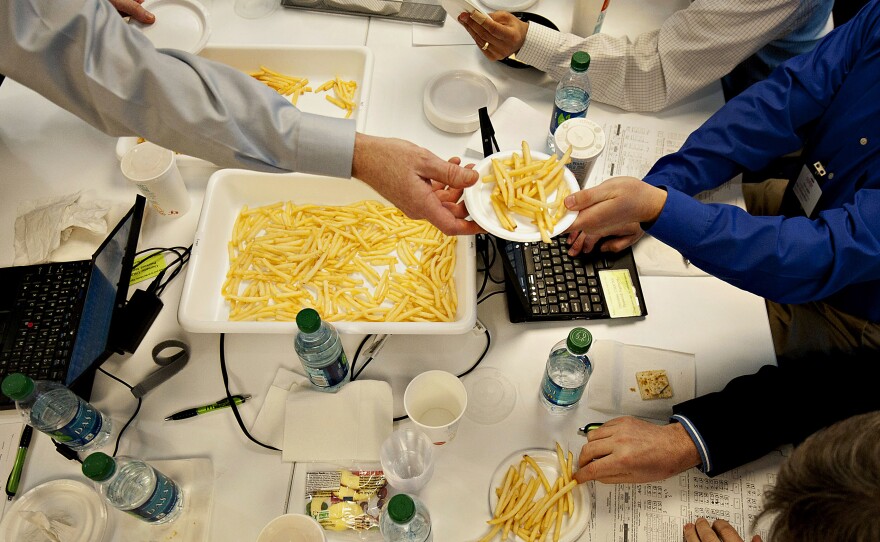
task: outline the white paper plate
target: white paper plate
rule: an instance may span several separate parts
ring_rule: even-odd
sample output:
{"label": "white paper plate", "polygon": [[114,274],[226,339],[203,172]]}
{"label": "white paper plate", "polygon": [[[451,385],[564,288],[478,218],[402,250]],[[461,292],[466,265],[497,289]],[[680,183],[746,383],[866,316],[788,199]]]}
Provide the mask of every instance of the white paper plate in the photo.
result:
{"label": "white paper plate", "polygon": [[536,3],[538,0],[481,0],[482,3],[489,7],[497,10],[514,11],[521,11],[527,9]]}
{"label": "white paper plate", "polygon": [[490,116],[498,106],[498,92],[491,80],[481,74],[466,70],[453,70],[439,74],[429,81],[424,92],[423,105],[426,117],[435,126],[444,131],[454,133],[469,133],[479,129],[479,108],[486,107]]}
{"label": "white paper plate", "polygon": [[70,532],[62,538],[66,542],[94,542],[103,540],[108,524],[107,507],[99,494],[88,486],[78,481],[67,479],[60,479],[44,483],[23,494],[6,509],[0,527],[0,540],[45,540],[39,528],[26,519],[22,512],[26,511],[43,513],[51,521],[55,521],[70,526]]}
{"label": "white paper plate", "polygon": [[472,13],[475,11],[481,11],[478,7],[469,0],[441,0],[441,4],[444,9],[452,18],[457,20],[458,16],[463,12]]}
{"label": "white paper plate", "polygon": [[129,23],[138,28],[151,40],[155,47],[177,49],[196,54],[204,48],[210,35],[210,27],[207,11],[202,4],[195,0],[147,0],[141,5],[156,16],[155,23],[147,25],[133,20]]}
{"label": "white paper plate", "polygon": [[[519,451],[512,454],[501,462],[492,476],[488,492],[489,498],[489,514],[493,514],[498,498],[494,490],[503,485],[506,474],[510,466],[517,467],[522,459],[523,455],[528,454],[542,470],[551,484],[560,474],[559,462],[555,451],[541,448],[534,448]],[[563,519],[559,542],[574,542],[583,534],[589,524],[592,506],[586,484],[578,484],[572,491],[574,506],[574,513],[570,516],[566,515]],[[541,486],[536,493],[534,498],[540,498],[546,493]],[[536,476],[532,469],[527,469],[531,476]]]}
{"label": "white paper plate", "polygon": [[[476,184],[464,190],[464,201],[471,217],[475,221],[489,233],[503,239],[518,242],[534,242],[541,241],[541,236],[537,226],[529,222],[527,218],[516,214],[512,215],[517,225],[515,231],[510,231],[502,227],[492,207],[490,197],[496,184],[479,181]],[[508,159],[515,151],[502,151],[485,158],[473,168],[482,176],[492,174],[491,159]],[[573,211],[568,211],[556,224],[550,237],[554,237],[565,231],[575,220],[577,213]],[[564,168],[564,179],[569,185],[570,194],[580,189],[576,179],[569,169]],[[532,150],[531,157],[541,160],[548,159],[549,155]],[[554,201],[557,191],[547,195],[547,201]]]}

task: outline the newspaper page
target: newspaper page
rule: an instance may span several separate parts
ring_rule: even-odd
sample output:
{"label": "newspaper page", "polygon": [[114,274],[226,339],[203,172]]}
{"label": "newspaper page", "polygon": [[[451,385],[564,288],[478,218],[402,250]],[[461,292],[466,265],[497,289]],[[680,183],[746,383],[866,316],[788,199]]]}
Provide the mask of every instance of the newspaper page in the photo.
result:
{"label": "newspaper page", "polygon": [[766,489],[774,485],[777,473],[784,456],[782,452],[776,451],[752,463],[712,478],[692,469],[664,481],[640,484],[608,484],[594,483],[591,491],[593,510],[590,525],[582,540],[593,542],[665,542],[682,540],[683,526],[702,516],[711,521],[719,518],[727,520],[746,541],[756,534],[766,540],[768,523],[763,519],[758,525],[752,526],[763,505],[763,495]]}

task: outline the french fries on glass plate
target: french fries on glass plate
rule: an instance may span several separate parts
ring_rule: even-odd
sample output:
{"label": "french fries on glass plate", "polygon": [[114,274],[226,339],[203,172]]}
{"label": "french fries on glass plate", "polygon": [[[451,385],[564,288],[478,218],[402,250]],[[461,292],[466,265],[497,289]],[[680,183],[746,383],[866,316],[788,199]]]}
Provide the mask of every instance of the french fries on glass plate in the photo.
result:
{"label": "french fries on glass plate", "polygon": [[570,160],[568,154],[561,157],[532,151],[524,140],[521,149],[514,151],[504,151],[490,155],[476,165],[475,169],[480,175],[480,181],[464,190],[464,201],[472,219],[489,233],[506,240],[524,242],[550,242],[551,238],[562,233],[573,223],[577,213],[567,210],[564,205],[565,197],[580,189],[576,178],[565,166]]}

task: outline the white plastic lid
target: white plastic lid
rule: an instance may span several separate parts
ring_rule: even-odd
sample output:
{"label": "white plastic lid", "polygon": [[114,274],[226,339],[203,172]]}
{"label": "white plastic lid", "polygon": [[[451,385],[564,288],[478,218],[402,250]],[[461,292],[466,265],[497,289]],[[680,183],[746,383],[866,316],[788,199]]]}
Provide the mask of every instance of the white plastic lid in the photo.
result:
{"label": "white plastic lid", "polygon": [[535,4],[538,0],[482,0],[480,1],[488,7],[498,10],[513,11],[521,11],[526,9]]}
{"label": "white plastic lid", "polygon": [[147,25],[133,20],[129,23],[140,29],[157,48],[168,48],[177,49],[196,54],[202,50],[207,43],[210,33],[210,28],[207,11],[202,4],[195,0],[146,0],[142,5],[147,10],[154,14],[156,18],[155,23]]}
{"label": "white plastic lid", "polygon": [[516,402],[516,389],[512,382],[499,370],[487,367],[478,369],[463,378],[467,389],[468,399],[466,414],[469,418],[479,423],[488,425],[497,423],[505,419],[512,411]]}
{"label": "white plastic lid", "polygon": [[478,7],[469,0],[439,0],[444,9],[453,19],[457,19],[460,14],[464,12],[471,13],[475,11],[480,11]]}
{"label": "white plastic lid", "polygon": [[39,524],[44,521],[48,521],[50,526],[54,526],[64,542],[93,542],[103,540],[108,526],[108,515],[106,506],[101,496],[90,487],[78,481],[67,479],[60,479],[44,483],[23,494],[6,509],[0,527],[0,540],[45,540],[46,538]]}
{"label": "white plastic lid", "polygon": [[605,147],[605,135],[601,126],[590,120],[583,118],[571,118],[559,125],[554,135],[556,146],[560,153],[564,153],[570,146],[572,150],[571,155],[572,159],[588,159],[598,156]]}
{"label": "white plastic lid", "polygon": [[436,75],[426,86],[424,94],[423,105],[426,117],[437,128],[450,133],[471,133],[479,128],[479,108],[486,106],[490,116],[498,106],[498,91],[494,84],[485,76],[468,70],[453,70]]}

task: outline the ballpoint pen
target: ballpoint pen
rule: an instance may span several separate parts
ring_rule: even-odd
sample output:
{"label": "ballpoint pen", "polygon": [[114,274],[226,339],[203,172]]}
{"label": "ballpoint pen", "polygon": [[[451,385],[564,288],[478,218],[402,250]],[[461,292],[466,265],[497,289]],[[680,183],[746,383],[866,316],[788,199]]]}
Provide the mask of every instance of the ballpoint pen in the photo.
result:
{"label": "ballpoint pen", "polygon": [[[167,421],[178,420],[185,419],[207,413],[219,409],[229,407],[230,405],[228,398],[224,398],[212,404],[187,409],[174,413],[164,419]],[[232,396],[233,402],[237,405],[239,405],[251,398],[251,395],[246,394],[244,395],[236,395]]]}
{"label": "ballpoint pen", "polygon": [[589,423],[579,429],[579,433],[586,434],[593,430],[598,428],[602,426],[604,424],[602,423],[597,422],[593,423]]}
{"label": "ballpoint pen", "polygon": [[10,473],[5,489],[8,500],[12,500],[15,496],[17,491],[33,430],[32,426],[26,424],[22,431],[18,448],[12,470]]}

